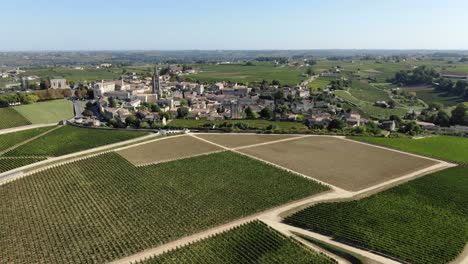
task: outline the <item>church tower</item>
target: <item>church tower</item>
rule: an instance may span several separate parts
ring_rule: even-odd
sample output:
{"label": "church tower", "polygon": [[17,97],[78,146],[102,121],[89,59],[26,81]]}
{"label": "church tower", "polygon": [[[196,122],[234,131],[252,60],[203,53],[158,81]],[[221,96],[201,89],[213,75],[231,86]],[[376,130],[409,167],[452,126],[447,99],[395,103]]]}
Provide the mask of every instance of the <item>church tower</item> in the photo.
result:
{"label": "church tower", "polygon": [[160,81],[159,74],[157,67],[157,65],[156,64],[154,68],[153,81],[153,87],[152,93],[158,95],[158,98],[161,98],[162,94],[162,90]]}

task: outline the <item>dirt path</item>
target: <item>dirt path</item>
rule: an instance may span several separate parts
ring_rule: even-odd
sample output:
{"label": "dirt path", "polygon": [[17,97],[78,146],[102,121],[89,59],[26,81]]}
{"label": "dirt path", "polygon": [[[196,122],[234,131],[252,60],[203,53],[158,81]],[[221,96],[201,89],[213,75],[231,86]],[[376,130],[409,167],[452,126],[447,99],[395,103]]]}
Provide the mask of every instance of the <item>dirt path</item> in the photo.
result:
{"label": "dirt path", "polygon": [[0,150],[0,155],[4,155],[3,154],[8,152],[19,147],[28,143],[49,133],[50,133],[60,128],[62,126],[58,126],[56,127],[38,135],[24,141],[9,148],[5,150],[1,151]]}
{"label": "dirt path", "polygon": [[54,126],[58,125],[58,123],[50,123],[46,124],[40,124],[23,126],[11,128],[5,129],[0,130],[0,135],[3,134],[5,134],[15,132],[32,129],[37,128],[45,127]]}
{"label": "dirt path", "polygon": [[50,158],[46,160],[38,162],[2,173],[0,173],[0,186],[14,180],[31,175],[39,171],[45,170],[52,167],[55,167],[78,160],[88,158],[92,156],[101,154],[107,151],[110,151],[114,149],[125,145],[147,140],[156,137],[161,136],[157,133],[129,140],[103,146],[69,154],[57,157]]}

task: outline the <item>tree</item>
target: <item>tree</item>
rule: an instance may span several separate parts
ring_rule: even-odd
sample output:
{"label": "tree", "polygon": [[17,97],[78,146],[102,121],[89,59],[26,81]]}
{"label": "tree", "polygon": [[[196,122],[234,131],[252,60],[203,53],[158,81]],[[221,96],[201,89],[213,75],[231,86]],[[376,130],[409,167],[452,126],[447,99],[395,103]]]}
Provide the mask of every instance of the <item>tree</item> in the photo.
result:
{"label": "tree", "polygon": [[150,106],[151,110],[151,112],[160,112],[161,110],[158,104],[154,103],[153,102]]}
{"label": "tree", "polygon": [[88,117],[92,117],[93,116],[93,112],[89,110],[84,110],[82,114],[84,115],[82,116]]}
{"label": "tree", "polygon": [[146,129],[150,128],[150,125],[146,122],[140,122],[139,124],[139,128]]}
{"label": "tree", "polygon": [[389,107],[392,109],[394,109],[396,105],[395,101],[391,100],[388,102]]}
{"label": "tree", "polygon": [[125,120],[126,125],[128,126],[137,127],[139,124],[139,120],[133,115],[129,115],[131,116],[128,116]]}
{"label": "tree", "polygon": [[346,125],[344,121],[340,119],[332,119],[329,124],[328,127],[329,130],[338,129],[338,130],[343,129]]}
{"label": "tree", "polygon": [[260,114],[261,118],[269,120],[273,118],[274,114],[272,110],[268,107],[263,108],[260,112]]}
{"label": "tree", "polygon": [[41,80],[40,83],[40,89],[45,90],[49,89],[50,87],[50,81],[47,79],[43,80]]}
{"label": "tree", "polygon": [[419,134],[423,131],[422,130],[420,126],[415,123],[417,122],[411,121],[401,128],[400,128],[399,132],[408,134],[414,136]]}
{"label": "tree", "polygon": [[308,68],[306,72],[306,74],[310,76],[314,75],[314,73],[312,69],[313,68]]}
{"label": "tree", "polygon": [[109,106],[113,108],[117,107],[117,102],[114,98],[110,98],[109,101]]}
{"label": "tree", "polygon": [[188,106],[188,100],[186,99],[181,99],[180,102],[181,105],[184,106]]}
{"label": "tree", "polygon": [[278,99],[282,99],[284,98],[284,94],[283,90],[279,89],[281,90],[279,90],[274,94],[274,98],[278,100]]}
{"label": "tree", "polygon": [[245,111],[244,110],[247,119],[254,119],[258,118],[258,114],[251,109],[250,106],[246,108]]}
{"label": "tree", "polygon": [[434,116],[433,124],[434,122],[435,124],[443,127],[447,127],[450,125],[451,121],[450,117],[449,116],[446,112],[442,111],[438,111],[437,115]]}
{"label": "tree", "polygon": [[451,124],[454,125],[465,125],[468,117],[466,112],[467,110],[466,106],[462,103],[460,103],[453,109],[451,113],[452,115],[450,121]]}
{"label": "tree", "polygon": [[179,118],[186,118],[184,117],[188,116],[189,112],[189,109],[186,107],[180,107],[177,109],[178,117]]}
{"label": "tree", "polygon": [[281,85],[279,80],[274,80],[271,82],[271,86],[272,85],[280,86]]}

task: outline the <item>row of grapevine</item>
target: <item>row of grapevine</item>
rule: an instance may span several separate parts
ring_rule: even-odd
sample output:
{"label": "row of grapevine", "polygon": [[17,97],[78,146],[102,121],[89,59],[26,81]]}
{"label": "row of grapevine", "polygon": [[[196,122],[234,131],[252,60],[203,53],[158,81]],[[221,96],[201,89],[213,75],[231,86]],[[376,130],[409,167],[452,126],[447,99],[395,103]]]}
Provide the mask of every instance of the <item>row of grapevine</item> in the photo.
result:
{"label": "row of grapevine", "polygon": [[0,134],[0,152],[4,151],[8,149],[29,139],[39,135],[55,127],[53,126],[49,126],[51,127],[45,127],[32,129],[21,131],[4,134]]}
{"label": "row of grapevine", "polygon": [[28,165],[37,162],[47,159],[45,158],[35,157],[15,158],[4,157],[0,157],[0,173],[2,173],[10,170]]}
{"label": "row of grapevine", "polygon": [[5,108],[0,108],[0,129],[4,129],[14,127],[29,125],[32,123],[24,117],[11,107],[7,107]]}
{"label": "row of grapevine", "polygon": [[97,147],[128,140],[149,134],[145,132],[131,131],[103,130],[83,128],[71,126],[64,126],[19,147],[5,153],[4,156],[60,156]]}
{"label": "row of grapevine", "polygon": [[313,195],[328,188],[309,180],[235,153],[225,152],[143,167],[136,167],[114,152],[104,154],[39,171],[33,175],[0,186],[0,258],[8,263],[103,263],[142,251],[263,210],[294,200]]}
{"label": "row of grapevine", "polygon": [[303,264],[301,263],[327,264],[336,263],[334,260],[310,250],[301,245],[293,239],[285,237],[265,224],[259,221],[254,221],[237,227],[225,232],[200,241],[195,242],[143,261],[139,264],[187,263],[222,264],[235,264],[242,263],[246,264],[263,263],[280,263]]}
{"label": "row of grapevine", "polygon": [[456,258],[461,252],[468,241],[468,193],[465,189],[468,185],[468,167],[462,166],[435,173],[361,200],[339,203],[329,203],[319,204],[303,210],[285,219],[286,223],[335,237],[339,240],[382,253],[410,263],[446,263]]}

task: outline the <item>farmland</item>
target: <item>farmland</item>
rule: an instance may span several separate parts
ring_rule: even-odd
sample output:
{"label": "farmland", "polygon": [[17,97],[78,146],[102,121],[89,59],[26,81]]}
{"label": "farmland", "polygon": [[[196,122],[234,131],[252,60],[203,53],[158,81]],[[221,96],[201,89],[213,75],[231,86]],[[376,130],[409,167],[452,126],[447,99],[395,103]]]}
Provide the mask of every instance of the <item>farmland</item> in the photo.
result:
{"label": "farmland", "polygon": [[172,137],[160,139],[141,145],[124,149],[117,152],[120,155],[129,161],[133,164],[138,165],[163,162],[164,161],[183,158],[191,156],[209,153],[222,150],[221,148],[194,138],[190,136],[179,136],[177,137]]}
{"label": "farmland", "polygon": [[339,240],[386,254],[411,263],[447,263],[459,255],[468,241],[468,211],[466,205],[468,201],[468,193],[466,192],[468,167],[459,166],[429,175],[361,200],[338,203],[326,203],[315,205],[286,218],[286,223],[332,236]]}
{"label": "farmland", "polygon": [[312,90],[316,90],[320,88],[324,88],[328,85],[329,85],[332,80],[334,80],[334,78],[318,77],[320,78],[318,78],[310,83],[309,82],[309,86]]}
{"label": "farmland", "polygon": [[122,69],[117,68],[109,69],[99,69],[87,67],[83,70],[79,70],[71,68],[65,67],[48,67],[44,68],[31,68],[27,69],[27,75],[36,75],[41,77],[45,79],[49,78],[54,79],[52,78],[62,77],[67,79],[67,81],[72,81],[76,82],[83,81],[89,81],[102,80],[115,79],[121,76],[123,72]]}
{"label": "farmland", "polygon": [[39,135],[49,130],[54,128],[54,126],[50,126],[52,127],[45,127],[32,129],[21,131],[4,134],[0,135],[1,138],[0,143],[0,152],[4,151],[11,147],[21,143],[24,141]]}
{"label": "farmland", "polygon": [[214,121],[204,120],[176,119],[167,124],[169,127],[182,128],[186,128],[201,129],[214,126],[218,128],[223,125],[228,124],[235,125],[233,124],[239,123],[248,124],[249,128],[266,130],[270,126],[274,126],[281,130],[294,131],[298,131],[308,129],[303,123],[299,122],[282,122],[278,121],[258,120],[249,120],[245,119],[241,120],[230,120]]}
{"label": "farmland", "polygon": [[103,130],[83,128],[68,126],[64,126],[62,127],[19,147],[4,154],[6,156],[59,156],[105,145],[123,141],[146,135],[146,132],[121,131],[109,130]]}
{"label": "farmland", "polygon": [[0,259],[6,262],[102,263],[135,253],[220,224],[323,191],[327,188],[314,182],[230,151],[137,168],[114,152],[44,170],[25,178],[14,181],[0,187],[0,224],[1,228],[0,245]]}
{"label": "farmland", "polygon": [[349,141],[337,138],[324,136],[308,136],[300,139],[241,149],[241,152],[285,167],[346,190],[354,191],[358,191],[392,179],[395,179],[410,173],[415,172],[436,164],[437,162],[430,160]]}
{"label": "farmland", "polygon": [[310,250],[301,245],[293,239],[285,237],[276,231],[270,228],[262,222],[254,221],[207,239],[185,246],[155,257],[140,263],[149,264],[173,263],[176,258],[177,263],[204,263],[208,264],[229,263],[235,264],[242,263],[248,264],[252,263],[282,263],[301,264],[312,263],[316,264],[335,263],[334,261],[324,256]]}
{"label": "farmland", "polygon": [[0,173],[2,173],[10,170],[28,165],[34,163],[44,160],[45,160],[45,158],[35,157],[15,158],[17,157],[0,157]]}
{"label": "farmland", "polygon": [[437,92],[433,90],[419,90],[421,91],[416,91],[416,94],[418,98],[429,104],[430,103],[440,103],[444,106],[446,107],[453,106],[461,102],[463,102],[462,101],[459,96],[447,95],[443,93]]}
{"label": "farmland", "polygon": [[434,136],[420,139],[400,138],[388,138],[366,137],[352,137],[352,139],[361,141],[372,144],[380,145],[423,155],[454,162],[463,163],[468,163],[468,157],[467,153],[468,145],[468,139],[460,137],[440,136]]}
{"label": "farmland", "polygon": [[268,142],[287,139],[292,138],[297,138],[297,136],[287,135],[279,135],[275,134],[271,135],[246,134],[219,134],[207,133],[205,134],[197,134],[197,138],[198,137],[202,138],[214,143],[230,148],[234,148],[263,143]]}
{"label": "farmland", "polygon": [[288,67],[286,66],[276,66],[270,63],[265,63],[255,62],[255,66],[246,66],[237,64],[215,65],[201,65],[203,66],[195,65],[194,67],[199,68],[200,72],[189,76],[185,77],[186,80],[206,82],[211,83],[219,81],[227,81],[247,84],[247,83],[267,81],[270,82],[277,79],[282,85],[295,85],[303,81],[305,78],[300,76],[305,72],[306,69]]}
{"label": "farmland", "polygon": [[14,109],[27,119],[33,124],[54,123],[59,121],[68,119],[74,116],[73,107],[71,101],[63,99],[65,100],[56,100],[44,102],[40,102],[32,104],[14,107]]}
{"label": "farmland", "polygon": [[0,121],[1,119],[0,125],[0,129],[22,126],[31,124],[32,123],[12,108],[6,107],[8,108],[0,108]]}

